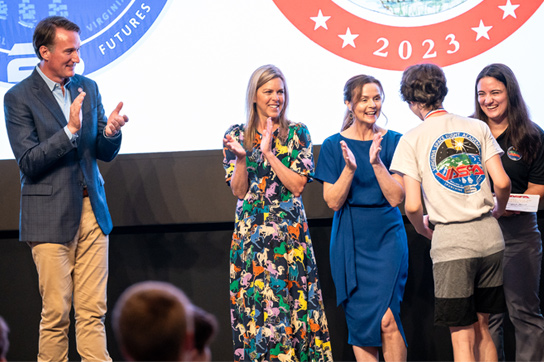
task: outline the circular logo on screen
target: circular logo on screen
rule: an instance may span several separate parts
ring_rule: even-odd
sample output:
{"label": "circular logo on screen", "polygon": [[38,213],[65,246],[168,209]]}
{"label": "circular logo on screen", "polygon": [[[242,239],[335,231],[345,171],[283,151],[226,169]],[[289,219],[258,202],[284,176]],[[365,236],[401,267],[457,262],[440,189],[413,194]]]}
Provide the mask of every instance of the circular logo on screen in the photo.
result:
{"label": "circular logo on screen", "polygon": [[108,65],[131,49],[146,33],[155,22],[170,0],[137,1],[133,0],[94,0],[90,1],[72,0],[0,0],[0,84],[5,83],[13,84],[18,82],[30,75],[39,60],[35,54],[32,44],[32,38],[35,27],[40,20],[48,16],[64,16],[79,26],[81,43],[80,56],[81,61],[76,67],[76,73],[81,74],[90,74]]}
{"label": "circular logo on screen", "polygon": [[541,5],[544,0],[523,1],[519,0],[402,0],[274,0],[276,5],[292,24],[314,42],[338,56],[363,65],[390,70],[403,70],[410,65],[423,62],[431,62],[441,66],[446,66],[461,62],[476,56],[492,48],[507,38],[523,25]]}
{"label": "circular logo on screen", "polygon": [[431,170],[436,180],[443,186],[455,192],[465,194],[471,194],[480,190],[481,186],[485,179],[485,173],[482,166],[480,152],[480,142],[475,138],[469,134],[462,132],[456,132],[443,135],[436,140],[431,148],[430,161]]}
{"label": "circular logo on screen", "polygon": [[513,146],[510,146],[507,151],[507,155],[510,159],[514,161],[518,161],[521,160],[522,156],[519,152],[520,151],[516,150]]}

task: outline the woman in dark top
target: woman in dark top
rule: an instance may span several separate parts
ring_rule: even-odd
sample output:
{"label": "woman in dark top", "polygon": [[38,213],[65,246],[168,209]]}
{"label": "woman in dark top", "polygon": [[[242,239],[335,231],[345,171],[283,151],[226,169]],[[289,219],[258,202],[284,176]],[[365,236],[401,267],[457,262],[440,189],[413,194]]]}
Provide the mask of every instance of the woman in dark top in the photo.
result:
{"label": "woman in dark top", "polygon": [[[543,145],[544,133],[542,129],[530,120],[527,107],[522,97],[519,85],[513,71],[505,64],[492,64],[485,67],[477,77],[475,87],[475,117],[487,123],[492,133],[505,153],[501,159],[512,185],[512,193],[539,195],[541,200],[544,195],[544,149]],[[516,361],[544,361],[544,319],[540,311],[539,282],[541,273],[542,243],[535,212],[515,212],[507,211],[499,220],[505,242],[504,265],[504,290],[510,319],[515,329],[516,349]],[[497,314],[490,317],[490,330],[498,352],[499,360],[504,360],[503,329],[504,314]]]}

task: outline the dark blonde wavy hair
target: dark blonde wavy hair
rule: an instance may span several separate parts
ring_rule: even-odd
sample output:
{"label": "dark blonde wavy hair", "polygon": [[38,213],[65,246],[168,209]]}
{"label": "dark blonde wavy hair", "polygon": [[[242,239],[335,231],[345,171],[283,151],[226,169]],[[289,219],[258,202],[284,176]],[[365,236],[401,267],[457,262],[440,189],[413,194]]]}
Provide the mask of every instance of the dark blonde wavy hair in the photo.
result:
{"label": "dark blonde wavy hair", "polygon": [[287,137],[288,131],[289,121],[286,116],[289,103],[289,94],[285,78],[280,69],[273,65],[270,64],[264,65],[256,69],[251,76],[248,84],[246,98],[246,121],[243,146],[247,150],[251,150],[257,129],[259,119],[256,108],[255,97],[259,88],[271,80],[279,77],[282,80],[284,88],[284,101],[282,109],[278,118],[279,128],[279,134],[280,140],[284,141]]}

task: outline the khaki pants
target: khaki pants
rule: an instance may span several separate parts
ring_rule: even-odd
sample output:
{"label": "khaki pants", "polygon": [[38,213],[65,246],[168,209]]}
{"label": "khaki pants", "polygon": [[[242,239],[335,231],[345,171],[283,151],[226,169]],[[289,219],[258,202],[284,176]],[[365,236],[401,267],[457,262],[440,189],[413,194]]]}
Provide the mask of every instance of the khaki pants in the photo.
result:
{"label": "khaki pants", "polygon": [[40,294],[42,298],[42,307],[40,327],[38,361],[68,361],[68,333],[70,321],[70,311],[73,302],[75,314],[75,325],[77,349],[82,361],[111,361],[107,348],[104,321],[107,309],[106,300],[106,291],[108,275],[108,236],[103,234],[96,220],[90,204],[89,197],[84,197],[82,215],[79,229],[73,240],[65,244],[47,243],[29,243],[38,274]]}

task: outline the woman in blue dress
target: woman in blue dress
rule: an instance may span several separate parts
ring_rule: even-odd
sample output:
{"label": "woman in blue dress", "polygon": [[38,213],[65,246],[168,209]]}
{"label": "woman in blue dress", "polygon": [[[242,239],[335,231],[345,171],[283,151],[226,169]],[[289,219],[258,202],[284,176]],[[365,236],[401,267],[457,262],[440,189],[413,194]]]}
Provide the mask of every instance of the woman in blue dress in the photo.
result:
{"label": "woman in blue dress", "polygon": [[349,79],[344,88],[344,98],[347,108],[341,132],[331,136],[324,141],[319,155],[315,178],[323,183],[323,195],[328,206],[335,211],[332,228],[330,257],[332,274],[336,289],[337,304],[342,306],[345,312],[349,333],[348,343],[352,345],[357,361],[377,361],[380,347],[386,361],[406,361],[406,342],[400,319],[400,307],[407,277],[408,265],[407,239],[401,214],[397,206],[404,200],[404,192],[402,178],[387,171],[401,134],[379,127],[376,122],[380,115],[383,98],[383,89],[379,80],[367,75],[359,75]]}

